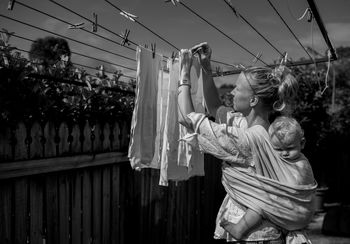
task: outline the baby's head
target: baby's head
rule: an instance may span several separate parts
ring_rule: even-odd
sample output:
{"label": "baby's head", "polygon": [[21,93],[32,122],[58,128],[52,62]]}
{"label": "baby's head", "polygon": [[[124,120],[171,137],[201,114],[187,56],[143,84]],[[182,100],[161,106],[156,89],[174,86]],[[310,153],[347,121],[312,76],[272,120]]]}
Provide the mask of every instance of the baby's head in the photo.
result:
{"label": "baby's head", "polygon": [[302,149],[303,149],[305,142],[304,133],[299,123],[293,118],[284,116],[281,116],[276,118],[269,128],[269,134],[271,139],[272,147],[280,153],[281,157],[288,159],[295,159],[299,157]]}

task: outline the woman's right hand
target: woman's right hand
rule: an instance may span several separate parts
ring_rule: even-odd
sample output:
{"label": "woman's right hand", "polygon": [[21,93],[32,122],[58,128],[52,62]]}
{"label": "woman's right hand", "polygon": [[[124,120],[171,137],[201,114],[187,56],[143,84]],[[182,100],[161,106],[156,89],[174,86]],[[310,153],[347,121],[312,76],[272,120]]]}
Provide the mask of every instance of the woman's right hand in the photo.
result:
{"label": "woman's right hand", "polygon": [[181,71],[180,72],[180,80],[184,79],[189,81],[190,79],[190,72],[192,64],[192,54],[190,50],[186,49],[181,49],[180,54],[180,67]]}
{"label": "woman's right hand", "polygon": [[198,44],[191,48],[192,55],[198,54],[201,65],[207,67],[205,68],[210,68],[210,62],[212,51],[210,47],[207,42],[203,42],[203,43]]}

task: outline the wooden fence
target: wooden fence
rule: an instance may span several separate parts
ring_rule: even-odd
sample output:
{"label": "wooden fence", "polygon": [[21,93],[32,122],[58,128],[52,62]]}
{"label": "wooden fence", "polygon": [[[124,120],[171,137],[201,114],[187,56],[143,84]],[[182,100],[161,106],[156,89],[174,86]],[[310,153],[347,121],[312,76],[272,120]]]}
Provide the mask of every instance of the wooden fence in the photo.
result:
{"label": "wooden fence", "polygon": [[0,243],[40,243],[44,244],[59,243],[180,243],[212,243],[216,213],[225,194],[221,184],[220,161],[207,155],[205,159],[205,177],[194,177],[187,181],[175,183],[171,181],[168,187],[158,186],[159,171],[151,169],[145,169],[140,172],[132,170],[125,154],[128,144],[129,121],[122,120],[114,123],[100,123],[92,125],[85,121],[79,125],[33,123],[29,125],[21,122],[15,127],[0,130]]}

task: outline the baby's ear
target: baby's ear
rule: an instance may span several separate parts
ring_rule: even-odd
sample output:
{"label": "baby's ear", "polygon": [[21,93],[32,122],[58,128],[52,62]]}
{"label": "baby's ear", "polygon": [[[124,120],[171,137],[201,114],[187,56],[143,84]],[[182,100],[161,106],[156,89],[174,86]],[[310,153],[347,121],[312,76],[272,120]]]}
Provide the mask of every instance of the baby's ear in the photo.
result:
{"label": "baby's ear", "polygon": [[304,148],[306,141],[305,137],[302,137],[300,142],[301,148],[301,149],[305,149]]}

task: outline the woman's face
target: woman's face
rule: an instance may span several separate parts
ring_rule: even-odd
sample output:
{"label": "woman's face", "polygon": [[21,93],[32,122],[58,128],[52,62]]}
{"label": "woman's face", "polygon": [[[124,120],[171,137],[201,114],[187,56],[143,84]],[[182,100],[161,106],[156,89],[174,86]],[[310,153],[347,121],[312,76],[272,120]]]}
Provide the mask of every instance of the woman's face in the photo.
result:
{"label": "woman's face", "polygon": [[234,96],[233,101],[233,107],[235,111],[240,112],[245,116],[248,115],[251,109],[250,103],[253,96],[254,95],[252,90],[247,80],[245,74],[241,73],[238,78],[236,83],[236,87],[232,90],[231,94]]}

